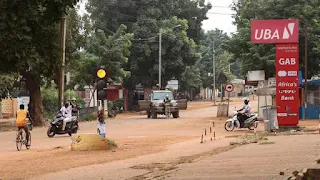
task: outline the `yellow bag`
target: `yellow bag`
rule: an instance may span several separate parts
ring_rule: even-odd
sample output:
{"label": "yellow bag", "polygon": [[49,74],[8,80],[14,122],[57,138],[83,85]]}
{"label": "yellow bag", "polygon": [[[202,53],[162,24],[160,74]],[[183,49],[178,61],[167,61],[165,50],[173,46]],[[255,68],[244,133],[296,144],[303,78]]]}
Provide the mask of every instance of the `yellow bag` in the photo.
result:
{"label": "yellow bag", "polygon": [[26,125],[27,121],[27,112],[23,110],[18,110],[17,113],[16,125],[19,127],[22,127]]}

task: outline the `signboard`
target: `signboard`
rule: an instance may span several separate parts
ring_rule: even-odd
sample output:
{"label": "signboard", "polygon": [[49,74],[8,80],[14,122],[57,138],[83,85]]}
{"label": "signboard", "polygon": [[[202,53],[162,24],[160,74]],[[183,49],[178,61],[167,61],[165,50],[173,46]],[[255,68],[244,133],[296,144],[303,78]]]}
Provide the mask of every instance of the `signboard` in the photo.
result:
{"label": "signboard", "polygon": [[263,70],[259,70],[255,71],[248,71],[247,76],[247,81],[260,81],[265,80],[265,71]]}
{"label": "signboard", "polygon": [[264,44],[283,43],[298,43],[299,39],[299,20],[295,19],[283,19],[279,20],[251,20],[251,42],[255,44]]}
{"label": "signboard", "polygon": [[231,92],[235,89],[234,88],[233,84],[229,83],[225,85],[225,89],[227,92]]}
{"label": "signboard", "polygon": [[24,106],[24,110],[27,111],[28,111],[28,106],[30,102],[30,97],[28,96],[19,96],[21,97],[17,97],[17,101],[18,109],[19,109],[21,104],[25,105]]}
{"label": "signboard", "polygon": [[268,81],[268,87],[276,87],[276,78],[269,78]]}
{"label": "signboard", "polygon": [[167,82],[167,84],[166,88],[170,88],[174,90],[178,90],[179,86],[178,80],[171,80]]}
{"label": "signboard", "polygon": [[299,67],[299,48],[298,44],[277,44],[276,47],[276,91],[277,113],[278,121],[279,125],[286,126],[297,126],[299,119],[298,113],[299,113],[299,79],[298,75]]}

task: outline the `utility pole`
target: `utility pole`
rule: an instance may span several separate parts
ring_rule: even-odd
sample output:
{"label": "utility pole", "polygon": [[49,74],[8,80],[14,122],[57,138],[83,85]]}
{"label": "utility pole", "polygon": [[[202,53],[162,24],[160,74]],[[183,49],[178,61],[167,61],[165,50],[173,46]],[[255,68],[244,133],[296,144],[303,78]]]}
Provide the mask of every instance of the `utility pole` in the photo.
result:
{"label": "utility pole", "polygon": [[66,18],[64,14],[62,18],[61,17],[60,28],[60,44],[61,58],[60,65],[59,82],[59,101],[58,108],[59,108],[63,105],[64,97],[64,79],[65,69],[64,71],[65,65],[65,50],[66,32]]}
{"label": "utility pole", "polygon": [[161,71],[162,65],[162,61],[161,63],[162,59],[161,55],[162,51],[162,31],[160,28],[159,37],[159,81],[158,79],[159,86],[159,90],[161,90],[161,79],[162,69]]}
{"label": "utility pole", "polygon": [[304,112],[305,110],[304,116],[304,120],[308,119],[307,118],[307,109],[306,111],[307,107],[307,78],[308,72],[307,74],[308,67],[307,69],[308,63],[308,53],[307,55],[308,51],[308,25],[306,21],[305,22],[305,59],[304,66],[305,72],[305,76],[304,93],[304,106],[305,104]]}
{"label": "utility pole", "polygon": [[[216,76],[215,78],[216,71],[215,56],[214,41],[212,42],[213,56],[213,98],[214,104],[213,104],[215,107],[216,103],[216,99],[215,95],[216,87],[216,78],[215,80]],[[221,94],[222,96],[222,93]]]}

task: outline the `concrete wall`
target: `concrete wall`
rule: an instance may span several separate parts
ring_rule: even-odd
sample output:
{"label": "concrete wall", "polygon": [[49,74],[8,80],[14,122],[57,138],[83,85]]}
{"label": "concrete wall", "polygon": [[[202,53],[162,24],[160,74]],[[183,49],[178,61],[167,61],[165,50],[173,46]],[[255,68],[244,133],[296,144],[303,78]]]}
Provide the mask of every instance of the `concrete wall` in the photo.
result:
{"label": "concrete wall", "polygon": [[258,96],[258,100],[259,110],[258,108],[259,113],[258,113],[260,117],[263,117],[263,108],[261,108],[261,107],[269,105],[275,105],[275,99],[277,98],[270,96]]}
{"label": "concrete wall", "polygon": [[2,117],[5,118],[11,118],[15,117],[15,115],[17,111],[17,100],[15,99],[6,98],[8,99],[3,99],[1,105],[2,113]]}

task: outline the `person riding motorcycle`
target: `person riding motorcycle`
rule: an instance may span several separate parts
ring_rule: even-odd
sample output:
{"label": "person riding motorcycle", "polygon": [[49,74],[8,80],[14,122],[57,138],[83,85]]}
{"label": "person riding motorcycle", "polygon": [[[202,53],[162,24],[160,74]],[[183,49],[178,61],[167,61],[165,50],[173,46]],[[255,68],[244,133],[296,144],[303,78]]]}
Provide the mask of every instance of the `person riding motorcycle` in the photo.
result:
{"label": "person riding motorcycle", "polygon": [[69,103],[65,103],[65,104],[60,110],[60,111],[64,117],[63,122],[62,131],[64,131],[66,126],[67,122],[71,122],[72,118],[72,106],[69,105]]}
{"label": "person riding motorcycle", "polygon": [[244,98],[243,101],[244,101],[244,105],[242,109],[238,110],[237,112],[241,113],[240,118],[239,116],[240,127],[242,128],[244,125],[245,120],[251,115],[251,107],[249,103],[249,99],[248,98]]}
{"label": "person riding motorcycle", "polygon": [[70,105],[71,103],[72,111],[72,116],[78,116],[79,109],[80,109],[76,102],[76,98],[74,96],[71,100]]}

